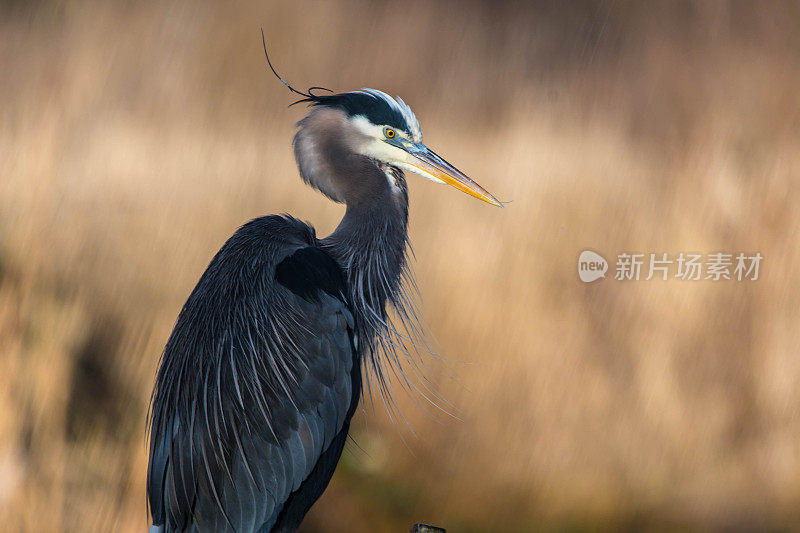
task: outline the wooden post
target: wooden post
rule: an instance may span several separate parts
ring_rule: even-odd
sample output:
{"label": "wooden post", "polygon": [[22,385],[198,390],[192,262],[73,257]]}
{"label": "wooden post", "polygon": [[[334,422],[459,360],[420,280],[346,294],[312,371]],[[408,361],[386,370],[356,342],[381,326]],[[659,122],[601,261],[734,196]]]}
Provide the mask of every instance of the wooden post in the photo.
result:
{"label": "wooden post", "polygon": [[445,529],[421,523],[417,523],[411,528],[411,533],[446,533]]}

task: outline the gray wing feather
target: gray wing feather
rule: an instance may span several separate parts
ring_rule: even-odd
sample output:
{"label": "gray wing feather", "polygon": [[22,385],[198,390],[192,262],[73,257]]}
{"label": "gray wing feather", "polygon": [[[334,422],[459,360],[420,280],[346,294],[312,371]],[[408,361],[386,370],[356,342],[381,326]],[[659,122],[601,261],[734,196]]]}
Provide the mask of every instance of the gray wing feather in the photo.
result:
{"label": "gray wing feather", "polygon": [[[287,500],[308,477],[320,457],[345,426],[353,399],[352,370],[357,358],[353,344],[354,319],[346,300],[321,290],[308,299],[275,282],[275,263],[306,244],[277,239],[281,251],[274,249],[276,239],[268,239],[267,260],[226,249],[235,245],[236,234],[216,256],[182,311],[164,354],[154,395],[148,494],[155,527],[168,531],[189,530],[212,531],[270,531]],[[233,268],[239,277],[230,283],[214,269],[228,273]]]}
{"label": "gray wing feather", "polygon": [[[340,315],[341,319],[321,321],[326,327],[320,332],[306,362],[309,369],[299,381],[294,402],[286,402],[275,413],[273,424],[281,439],[280,443],[268,438],[265,430],[257,428],[251,436],[244,432],[239,435],[244,453],[233,453],[230,466],[233,480],[224,477],[218,492],[224,495],[222,502],[230,524],[218,513],[214,512],[213,496],[200,492],[201,505],[197,506],[199,516],[197,522],[203,530],[226,531],[252,531],[264,526],[266,530],[270,529],[291,493],[297,490],[310,473],[317,459],[343,427],[350,404],[352,387],[350,376],[353,358],[345,315],[350,311],[338,300],[325,296],[321,300],[317,312],[321,314],[333,313]],[[253,475],[251,480],[245,461]]]}

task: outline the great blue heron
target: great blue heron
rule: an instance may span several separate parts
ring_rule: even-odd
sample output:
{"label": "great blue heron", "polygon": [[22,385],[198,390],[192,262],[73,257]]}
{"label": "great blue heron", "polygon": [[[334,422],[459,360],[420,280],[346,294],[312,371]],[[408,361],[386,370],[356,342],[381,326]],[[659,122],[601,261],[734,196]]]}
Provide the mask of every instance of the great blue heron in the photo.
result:
{"label": "great blue heron", "polygon": [[404,170],[447,184],[494,205],[503,206],[496,198],[424,145],[419,123],[408,105],[374,88],[336,94],[295,90],[278,75],[267,58],[271,71],[312,109],[300,122],[292,144],[302,180],[334,201],[346,204],[346,213],[333,234],[318,240],[312,227],[290,216],[265,216],[245,224],[220,248],[184,305],[162,355],[151,402],[150,445],[147,491],[155,531],[294,531],[326,487],[340,458],[362,389],[362,366],[368,360],[385,386],[380,353],[392,350],[392,327],[385,308],[388,302],[403,319],[414,315],[402,286],[406,277],[408,198]]}

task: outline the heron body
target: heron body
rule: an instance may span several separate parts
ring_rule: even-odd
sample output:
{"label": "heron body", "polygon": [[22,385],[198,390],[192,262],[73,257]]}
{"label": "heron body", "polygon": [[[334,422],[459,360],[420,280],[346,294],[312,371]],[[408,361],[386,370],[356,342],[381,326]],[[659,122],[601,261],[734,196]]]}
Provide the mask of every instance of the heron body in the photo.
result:
{"label": "heron body", "polygon": [[394,307],[401,316],[410,316],[403,281],[406,277],[408,194],[403,169],[449,184],[498,206],[497,200],[423,145],[419,124],[408,106],[376,90],[318,96],[301,92],[313,108],[299,124],[293,145],[302,180],[332,199],[346,204],[346,213],[334,233],[318,240],[312,227],[289,216],[266,216],[249,222],[237,230],[214,257],[184,305],[162,355],[152,399],[147,492],[155,531],[295,531],[329,482],[345,444],[350,423],[362,391],[362,369],[368,361],[376,367],[379,381],[384,382],[380,364],[382,341],[392,330],[386,307]]}

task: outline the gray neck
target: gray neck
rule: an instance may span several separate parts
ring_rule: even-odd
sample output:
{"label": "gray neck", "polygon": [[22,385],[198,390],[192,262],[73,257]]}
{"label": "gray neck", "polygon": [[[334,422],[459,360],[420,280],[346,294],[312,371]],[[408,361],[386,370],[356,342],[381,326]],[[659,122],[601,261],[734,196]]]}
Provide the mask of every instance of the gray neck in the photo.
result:
{"label": "gray neck", "polygon": [[294,138],[294,150],[301,176],[304,181],[333,200],[347,204],[346,212],[335,232],[321,241],[321,246],[334,257],[346,273],[356,313],[360,342],[366,345],[371,355],[375,355],[375,342],[383,343],[393,331],[386,314],[386,302],[393,306],[404,320],[407,312],[414,314],[403,286],[404,279],[411,279],[406,270],[408,203],[406,184],[402,172],[389,166],[385,166],[355,152],[363,140],[340,110],[316,109],[298,123],[300,128]]}
{"label": "gray neck", "polygon": [[[346,213],[335,231],[328,237],[322,240],[323,247],[329,251],[344,270],[348,278],[354,304],[358,309],[362,325],[370,330],[375,328],[374,320],[386,321],[385,303],[398,303],[402,277],[406,266],[407,232],[407,196],[405,192],[397,193],[391,190],[384,172],[373,164],[376,186],[367,200],[348,202]],[[363,331],[369,336],[374,335],[375,331]]]}

